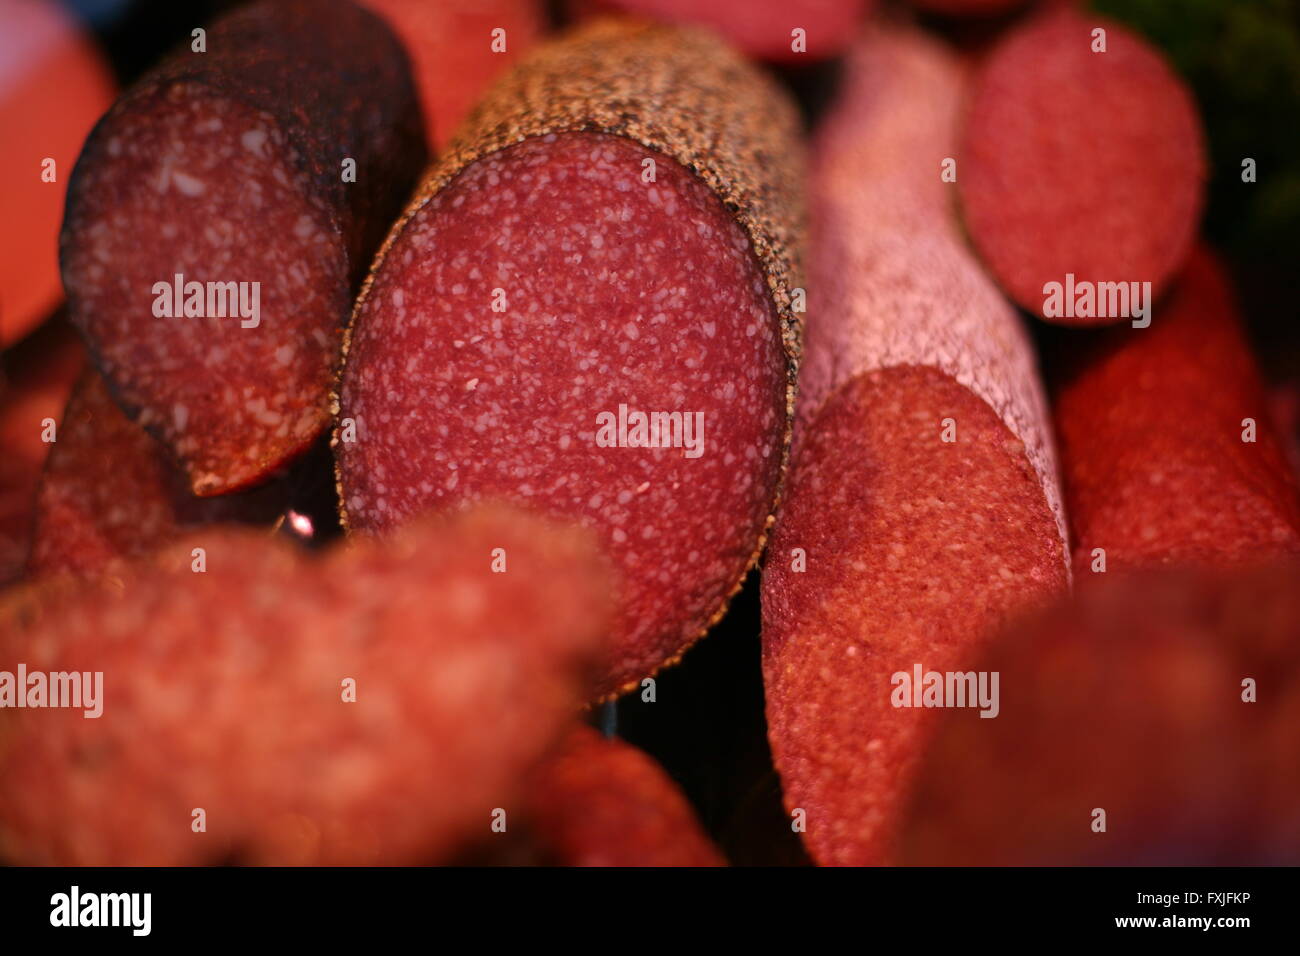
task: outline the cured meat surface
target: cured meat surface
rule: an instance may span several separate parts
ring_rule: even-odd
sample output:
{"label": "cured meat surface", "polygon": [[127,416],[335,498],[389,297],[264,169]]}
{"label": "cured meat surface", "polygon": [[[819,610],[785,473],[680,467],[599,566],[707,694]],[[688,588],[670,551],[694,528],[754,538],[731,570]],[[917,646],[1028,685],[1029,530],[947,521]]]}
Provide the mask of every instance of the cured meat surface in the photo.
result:
{"label": "cured meat surface", "polygon": [[953,57],[915,31],[897,28],[874,31],[853,54],[846,92],[819,136],[814,153],[812,271],[808,347],[790,478],[763,572],[763,667],[769,734],[788,812],[805,814],[804,844],[818,864],[865,865],[893,862],[901,815],[917,763],[933,723],[933,711],[894,706],[895,674],[966,669],[992,632],[1017,611],[1068,587],[1064,529],[1048,421],[1028,342],[1014,314],[974,263],[951,218],[950,194],[939,173],[955,139],[961,73]]}
{"label": "cured meat surface", "polygon": [[1245,335],[1228,277],[1211,251],[1200,246],[1148,329],[1121,327],[1109,330],[1073,357],[1055,389],[1054,415],[1061,448],[1062,472],[1073,535],[1075,573],[1081,580],[1093,577],[1094,548],[1105,551],[1105,571],[1195,562],[1230,563],[1300,550],[1300,490],[1272,424],[1269,400]]}
{"label": "cured meat surface", "polygon": [[[1047,283],[1076,283],[1149,282],[1154,300],[1185,260],[1195,236],[1203,204],[1207,167],[1203,136],[1192,95],[1155,50],[1120,24],[1064,4],[1046,9],[1007,34],[987,58],[975,80],[960,153],[959,186],[964,224],[986,264],[1008,295],[1029,312],[1062,324],[1107,325],[1129,315],[1044,316]],[[1105,31],[1106,52],[1092,52],[1097,28]]]}
{"label": "cured meat surface", "polygon": [[[793,110],[752,69],[702,34],[603,23],[543,50],[495,90],[457,146],[432,173],[386,244],[356,308],[339,389],[335,445],[345,522],[354,529],[390,530],[418,512],[485,497],[504,497],[541,512],[575,517],[596,531],[622,574],[622,605],[596,696],[615,695],[679,656],[722,612],[762,544],[784,464],[798,335],[790,297],[795,274],[797,154],[764,159],[793,145]],[[758,129],[744,110],[761,102],[770,118]],[[647,416],[639,433],[633,415]]]}
{"label": "cured meat surface", "polygon": [[276,481],[250,492],[212,498],[196,498],[162,446],[127,418],[112,400],[100,375],[90,368],[82,376],[59,422],[59,439],[48,458],[37,494],[35,528],[29,567],[35,575],[59,571],[90,572],[117,558],[136,556],[152,550],[193,526],[229,521],[271,524],[287,499],[287,487]]}
{"label": "cured meat surface", "polygon": [[[522,775],[549,750],[576,709],[605,625],[608,600],[605,567],[587,536],[513,511],[488,510],[413,527],[389,543],[358,542],[312,561],[282,540],[223,528],[208,529],[97,588],[59,578],[8,594],[0,607],[0,671],[102,672],[99,717],[84,717],[82,709],[0,708],[0,857],[11,863],[84,865],[217,863],[342,864],[438,862],[475,834],[489,832],[492,810],[513,800]],[[205,548],[206,571],[194,573],[194,547]],[[498,547],[509,564],[504,574],[491,569]],[[196,807],[206,813],[206,831],[192,830]]]}
{"label": "cured meat surface", "polygon": [[[1000,673],[1001,709],[995,720],[966,711],[948,711],[924,757],[902,844],[901,862],[924,865],[1126,865],[1162,866],[1295,865],[1300,859],[1300,760],[1300,650],[1300,567],[1294,561],[1242,571],[1174,570],[1109,579],[998,638],[978,667]],[[1249,703],[1246,679],[1255,687]]]}
{"label": "cured meat surface", "polygon": [[703,831],[689,803],[666,773],[647,755],[621,740],[604,738],[587,726],[578,726],[568,734],[559,753],[537,768],[527,785],[529,822],[553,865],[582,866],[721,866],[726,862]]}
{"label": "cured meat surface", "polygon": [[[195,494],[220,494],[249,486],[306,450],[327,424],[329,386],[356,282],[424,162],[423,136],[415,93],[401,47],[380,19],[344,0],[268,0],[237,11],[208,30],[204,54],[185,46],[135,85],[95,128],[76,167],[61,239],[61,260],[71,319],[83,334],[115,397],[134,419],[163,441],[183,464]],[[353,181],[345,181],[347,160],[355,163]]]}

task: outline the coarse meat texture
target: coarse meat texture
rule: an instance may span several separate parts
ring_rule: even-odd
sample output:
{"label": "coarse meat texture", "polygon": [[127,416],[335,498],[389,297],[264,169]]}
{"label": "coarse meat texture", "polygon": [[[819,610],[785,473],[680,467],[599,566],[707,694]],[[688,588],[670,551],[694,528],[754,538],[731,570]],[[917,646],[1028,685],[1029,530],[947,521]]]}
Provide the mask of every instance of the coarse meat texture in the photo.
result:
{"label": "coarse meat texture", "polygon": [[[623,602],[596,697],[618,693],[677,657],[717,617],[744,574],[765,529],[781,471],[786,423],[787,364],[778,318],[748,238],[711,191],[673,160],[621,137],[584,132],[533,137],[472,164],[417,211],[389,246],[357,312],[340,388],[339,420],[355,422],[356,441],[336,441],[342,503],[350,528],[387,531],[418,512],[485,497],[505,497],[542,512],[573,516],[596,530],[622,574]],[[680,414],[680,433],[663,430],[661,445],[676,437],[678,447],[607,447],[622,407],[629,412]],[[654,181],[644,179],[647,160],[654,163]]]}
{"label": "coarse meat texture", "polygon": [[1257,568],[1170,570],[1115,576],[1000,636],[977,668],[1000,674],[1001,709],[997,719],[983,719],[969,710],[946,711],[924,755],[901,844],[900,862],[919,865],[1176,866],[1294,865],[1300,862],[1300,665],[1300,564],[1286,559]]}
{"label": "coarse meat texture", "polygon": [[59,440],[52,447],[36,495],[35,527],[28,568],[35,575],[59,572],[92,573],[114,560],[145,554],[194,527],[227,521],[271,525],[288,499],[288,487],[283,480],[270,482],[252,491],[209,498],[196,498],[164,448],[141,428],[129,420],[112,399],[100,374],[88,368],[80,379],[59,422]]}
{"label": "coarse meat texture", "polygon": [[[957,180],[965,227],[992,274],[1013,300],[1035,316],[1063,324],[1102,325],[1130,318],[1124,315],[1044,316],[1049,283],[1084,282],[1150,282],[1153,300],[1174,276],[1192,247],[1203,206],[1207,167],[1203,134],[1191,92],[1156,51],[1122,25],[1066,4],[1052,5],[1007,33],[976,74],[958,162]],[[1094,52],[1096,29],[1105,30],[1105,52]]]}
{"label": "coarse meat texture", "polygon": [[951,183],[941,173],[957,139],[965,73],[952,51],[913,27],[884,25],[865,32],[850,58],[841,96],[816,136],[811,183],[810,314],[791,469],[762,577],[763,672],[769,738],[788,813],[806,828],[800,835],[811,857],[820,864],[875,865],[893,862],[904,801],[931,723],[929,711],[892,705],[893,674],[966,669],[1001,622],[1069,587],[1069,566],[1050,427],[1030,344],[1016,316],[968,251],[953,220]]}
{"label": "coarse meat texture", "polygon": [[178,50],[131,89],[94,129],[73,173],[61,241],[61,262],[70,314],[120,403],[133,419],[156,435],[178,458],[196,495],[214,495],[244,489],[305,452],[329,421],[329,394],[342,332],[358,279],[425,162],[423,135],[416,95],[400,44],[377,17],[345,0],[274,0],[239,9],[207,31],[205,53]]}
{"label": "coarse meat texture", "polygon": [[[608,570],[589,533],[497,507],[415,525],[387,542],[356,540],[323,558],[309,558],[284,540],[227,528],[210,528],[97,585],[61,576],[7,593],[0,605],[0,670],[103,674],[95,699],[76,709],[0,708],[0,860],[20,864],[110,865],[435,863],[453,857],[463,843],[490,832],[493,808],[512,805],[525,774],[552,750],[580,705],[609,615]],[[492,569],[496,548],[509,560],[506,574]],[[87,704],[102,710],[98,717],[83,716]]]}
{"label": "coarse meat texture", "polygon": [[[1055,520],[1021,443],[986,403],[932,367],[896,367],[855,377],[834,393],[803,433],[763,572],[764,675],[769,735],[788,810],[806,812],[804,841],[815,861],[824,865],[876,865],[894,862],[900,814],[936,712],[891,705],[892,675],[898,672],[966,670],[990,634],[1020,609],[1069,587]],[[942,441],[942,420],[956,422],[955,442]]]}
{"label": "coarse meat texture", "polygon": [[1054,412],[1073,539],[1075,576],[1081,582],[1118,570],[1186,563],[1229,564],[1300,551],[1300,489],[1271,421],[1271,406],[1243,328],[1230,281],[1210,249],[1198,247],[1165,304],[1155,311],[1150,328],[1117,327],[1070,356],[1055,386]]}

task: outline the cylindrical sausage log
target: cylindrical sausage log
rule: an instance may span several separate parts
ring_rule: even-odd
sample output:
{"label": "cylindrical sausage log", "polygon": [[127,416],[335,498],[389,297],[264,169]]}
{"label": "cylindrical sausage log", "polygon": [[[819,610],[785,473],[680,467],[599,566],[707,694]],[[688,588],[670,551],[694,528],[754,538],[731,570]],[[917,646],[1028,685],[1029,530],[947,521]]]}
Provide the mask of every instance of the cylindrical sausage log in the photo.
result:
{"label": "cylindrical sausage log", "polygon": [[951,216],[952,186],[943,176],[954,150],[962,83],[959,63],[934,42],[909,29],[874,31],[852,56],[845,90],[814,146],[809,336],[790,479],[762,575],[763,666],[770,740],[786,803],[814,860],[823,864],[877,864],[892,861],[900,810],[933,714],[900,692],[899,674],[965,669],[1004,616],[1068,587],[1065,535],[1046,410],[1027,338],[1016,316],[968,252]]}
{"label": "cylindrical sausage log", "polygon": [[492,92],[428,178],[384,245],[358,302],[345,344],[334,442],[344,523],[356,530],[388,530],[419,511],[501,496],[544,512],[575,516],[598,531],[624,577],[622,611],[595,696],[615,695],[677,658],[719,616],[761,548],[784,466],[798,346],[796,303],[800,168],[794,109],[779,90],[748,64],[702,32],[604,22],[540,50]]}
{"label": "cylindrical sausage log", "polygon": [[[356,542],[322,558],[309,558],[282,539],[224,528],[207,529],[102,583],[58,576],[0,599],[0,692],[9,694],[0,713],[0,862],[25,865],[362,864],[436,863],[451,858],[463,842],[491,833],[492,809],[517,805],[524,776],[557,744],[581,700],[610,611],[607,567],[589,533],[494,508],[410,529],[390,543]],[[510,573],[494,573],[489,555],[498,547],[508,555]]]}
{"label": "cylindrical sausage log", "polygon": [[1296,865],[1300,859],[1300,630],[1300,563],[1285,560],[1262,567],[1145,572],[1107,580],[1000,636],[977,668],[999,675],[1001,710],[996,720],[959,710],[945,714],[923,758],[904,830],[900,862],[919,865],[1036,866],[1203,866]]}
{"label": "cylindrical sausage log", "polygon": [[1055,383],[1054,416],[1061,450],[1062,476],[1073,537],[1075,575],[1081,582],[1101,572],[1174,563],[1229,563],[1300,550],[1300,491],[1271,422],[1271,406],[1244,333],[1229,280],[1211,251],[1197,247],[1168,300],[1159,307],[1149,328],[1115,327],[1073,355]]}
{"label": "cylindrical sausage log", "polygon": [[171,449],[199,495],[225,493],[251,485],[306,449],[328,423],[328,391],[356,283],[414,181],[426,155],[418,106],[405,54],[382,20],[345,0],[267,0],[235,12],[169,58],[132,88],[93,130],[73,175],[61,240],[61,262],[71,317],[85,337],[118,402]]}
{"label": "cylindrical sausage log", "polygon": [[1069,4],[1052,4],[1006,34],[993,49],[974,80],[961,148],[958,182],[965,227],[993,275],[1012,299],[1039,318],[1066,325],[1102,325],[1129,320],[1147,322],[1151,305],[1184,262],[1195,237],[1204,199],[1207,164],[1203,135],[1192,94],[1157,50],[1120,24]]}

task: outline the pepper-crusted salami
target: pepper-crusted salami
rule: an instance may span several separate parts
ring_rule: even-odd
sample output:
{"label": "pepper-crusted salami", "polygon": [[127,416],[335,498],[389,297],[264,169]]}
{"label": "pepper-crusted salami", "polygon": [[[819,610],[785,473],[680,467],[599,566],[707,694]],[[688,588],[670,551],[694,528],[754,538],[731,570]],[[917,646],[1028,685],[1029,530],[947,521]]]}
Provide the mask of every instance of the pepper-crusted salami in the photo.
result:
{"label": "pepper-crusted salami", "polygon": [[280,480],[248,492],[212,498],[196,498],[164,449],[140,427],[129,421],[112,399],[99,373],[87,368],[74,390],[59,424],[59,441],[52,446],[36,496],[35,530],[28,567],[35,575],[59,571],[92,572],[112,560],[147,553],[196,525],[241,521],[271,523],[287,500],[287,486]]}
{"label": "pepper-crusted salami", "polygon": [[817,863],[878,864],[892,860],[899,815],[930,722],[926,711],[893,706],[894,674],[966,668],[992,628],[1020,606],[1068,586],[1065,540],[1048,421],[1028,342],[1017,319],[966,249],[951,217],[949,185],[941,180],[945,158],[952,157],[962,88],[960,68],[952,56],[917,32],[892,28],[872,33],[852,55],[846,89],[814,147],[809,338],[791,473],[762,577],[763,665],[769,733],[788,811],[805,813],[803,839]]}
{"label": "pepper-crusted salami", "polygon": [[945,712],[923,760],[901,845],[901,862],[922,865],[1137,865],[1154,866],[1296,865],[1300,857],[1300,601],[1300,563],[1288,561],[1260,568],[1150,572],[1106,580],[999,637],[977,668],[1000,675],[1000,712],[994,720],[965,709]]}
{"label": "pepper-crusted salami", "polygon": [[761,547],[783,468],[799,340],[791,292],[797,285],[800,163],[793,106],[750,66],[702,32],[601,22],[540,50],[490,93],[388,238],[358,301],[346,340],[335,437],[341,505],[351,528],[388,530],[419,511],[486,496],[508,498],[545,512],[572,515],[597,529],[624,578],[624,600],[597,695],[616,694],[681,654],[722,612]]}
{"label": "pepper-crusted salami", "polygon": [[[1206,162],[1202,130],[1191,93],[1156,51],[1120,24],[1060,3],[1032,17],[1003,37],[975,77],[961,148],[958,181],[965,226],[989,269],[1012,299],[1042,319],[1072,325],[1107,324],[1134,316],[1133,296],[1126,294],[1127,310],[1110,304],[1111,292],[1097,287],[1103,283],[1148,284],[1147,308],[1182,264],[1194,240],[1204,198]],[[1067,302],[1054,301],[1051,283],[1059,285]]]}
{"label": "pepper-crusted salami", "polygon": [[[0,605],[0,671],[103,675],[97,694],[79,707],[0,708],[0,860],[25,864],[111,865],[239,862],[277,864],[432,863],[448,858],[467,840],[488,832],[493,808],[513,805],[524,776],[555,744],[577,708],[608,617],[608,571],[589,534],[514,512],[492,509],[411,528],[389,543],[356,542],[322,559],[308,559],[282,539],[221,528],[208,529],[99,585],[58,577],[8,595]],[[507,556],[507,573],[492,570],[495,549]],[[206,571],[194,573],[194,548],[203,548]],[[191,829],[201,809],[206,830]]]}
{"label": "pepper-crusted salami", "polygon": [[71,317],[86,338],[117,400],[177,455],[196,494],[220,494],[250,485],[306,449],[328,422],[328,389],[356,281],[424,161],[423,132],[406,57],[396,39],[376,16],[344,0],[265,0],[225,17],[206,33],[206,52],[180,49],[133,87],[95,128],[78,163],[70,188],[60,255]]}
{"label": "pepper-crusted salami", "polygon": [[540,849],[553,865],[573,866],[724,866],[722,855],[704,833],[689,803],[667,774],[649,756],[619,739],[607,739],[583,724],[570,731],[558,752],[533,772],[525,788],[528,824]]}
{"label": "pepper-crusted salami", "polygon": [[1227,275],[1210,250],[1199,246],[1149,328],[1108,330],[1073,357],[1055,385],[1054,415],[1061,449],[1062,472],[1074,542],[1074,570],[1081,579],[1095,572],[1187,562],[1229,563],[1300,550],[1300,491],[1272,427],[1269,402],[1243,330]]}

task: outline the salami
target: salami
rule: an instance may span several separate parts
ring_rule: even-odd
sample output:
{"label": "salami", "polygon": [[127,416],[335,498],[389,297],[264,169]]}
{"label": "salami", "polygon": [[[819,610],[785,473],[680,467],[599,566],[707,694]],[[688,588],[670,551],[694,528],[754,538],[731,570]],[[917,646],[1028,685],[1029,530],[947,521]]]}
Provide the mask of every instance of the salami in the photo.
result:
{"label": "salami", "polygon": [[529,825],[545,859],[555,866],[724,866],[723,857],[703,831],[690,805],[667,774],[644,753],[619,740],[603,738],[594,730],[581,724],[568,734],[559,752],[534,771],[526,787]]}
{"label": "salami", "polygon": [[1055,388],[1054,415],[1061,448],[1062,472],[1073,535],[1075,574],[1082,580],[1097,572],[1192,562],[1232,563],[1300,550],[1300,490],[1272,426],[1269,401],[1244,333],[1229,280],[1212,252],[1199,246],[1150,329],[1110,329],[1069,361]]}
{"label": "salami", "polygon": [[20,578],[25,570],[32,544],[36,496],[44,464],[54,445],[49,439],[57,439],[60,414],[85,362],[84,351],[75,333],[60,319],[45,324],[21,344],[2,354],[3,368],[0,377],[0,447],[5,451],[0,457],[0,588]]}
{"label": "salami", "polygon": [[1053,5],[1008,33],[989,54],[975,81],[961,149],[958,183],[965,225],[984,261],[1008,295],[1032,314],[1065,325],[1100,325],[1128,319],[1149,322],[1151,305],[1182,264],[1195,237],[1203,203],[1207,167],[1203,134],[1191,93],[1156,51],[1120,24],[1064,4]]}
{"label": "salami", "polygon": [[763,668],[769,735],[786,802],[816,863],[866,865],[893,861],[900,809],[931,722],[930,712],[894,704],[895,675],[965,668],[997,625],[1020,607],[1068,587],[1065,535],[1048,420],[1028,341],[1015,315],[970,256],[953,221],[942,165],[953,153],[962,90],[961,69],[953,56],[913,29],[874,30],[851,55],[845,89],[815,141],[811,193],[810,322],[791,473],[762,579]]}
{"label": "salami", "polygon": [[709,0],[703,4],[696,0],[596,0],[591,6],[629,13],[673,24],[697,24],[715,31],[748,55],[779,63],[796,63],[806,60],[819,60],[837,56],[845,51],[863,20],[874,5],[874,0]]}
{"label": "salami", "polygon": [[360,0],[365,5],[386,19],[403,43],[410,58],[422,107],[430,154],[443,150],[469,111],[495,78],[535,44],[544,30],[545,17],[540,0]]}
{"label": "salami", "polygon": [[605,22],[540,50],[492,92],[446,157],[436,165],[384,246],[355,308],[338,392],[335,448],[344,525],[361,530],[389,530],[419,511],[500,496],[544,512],[573,516],[597,531],[623,576],[622,604],[596,697],[617,694],[677,657],[719,617],[761,548],[784,465],[799,335],[796,313],[799,165],[793,106],[751,67],[702,33]]}
{"label": "salami", "polygon": [[1291,561],[1262,568],[1147,572],[1107,580],[1000,637],[979,667],[1000,674],[1001,706],[997,719],[985,720],[967,711],[947,712],[923,760],[902,841],[901,861],[921,865],[1293,865],[1300,861],[1300,762],[1300,593],[1295,586],[1300,566]]}
{"label": "salami", "polygon": [[198,495],[226,493],[252,485],[307,449],[328,423],[328,388],[356,282],[424,162],[423,134],[416,97],[400,45],[380,19],[344,0],[267,0],[236,11],[207,31],[205,53],[187,45],[136,84],[95,128],[73,174],[61,241],[61,261],[71,314],[121,405],[175,454]]}
{"label": "salami", "polygon": [[[515,802],[523,775],[552,748],[577,707],[608,615],[606,567],[587,535],[511,511],[487,510],[409,529],[387,545],[363,542],[311,561],[287,542],[246,531],[210,528],[99,586],[57,577],[10,595],[0,604],[0,689],[11,697],[0,711],[0,857],[9,863],[88,865],[237,863],[288,864],[426,863],[449,858],[464,840],[490,832],[493,811]],[[80,677],[77,707],[54,707],[53,682],[42,704],[32,697],[32,674],[61,674]],[[12,678],[28,674],[25,707],[14,707]],[[195,574],[195,548],[202,548],[205,570]],[[498,548],[505,571],[492,568]]]}
{"label": "salami", "polygon": [[10,346],[51,314],[62,299],[58,269],[58,233],[67,179],[88,131],[113,101],[115,85],[106,63],[64,5],[36,0],[0,0],[0,129],[4,129],[5,147],[0,152],[0,208],[4,208],[4,228],[0,230],[0,346]]}
{"label": "salami", "polygon": [[191,528],[205,524],[240,521],[271,524],[287,501],[287,485],[277,480],[250,492],[210,498],[196,498],[160,444],[126,417],[111,398],[100,374],[88,368],[75,388],[59,425],[59,441],[53,445],[37,492],[35,526],[29,568],[35,575],[60,571],[91,573],[113,560],[147,553]]}

